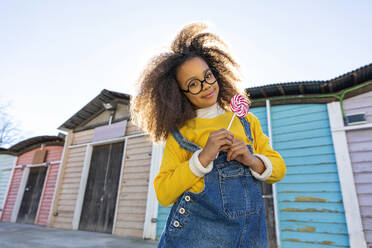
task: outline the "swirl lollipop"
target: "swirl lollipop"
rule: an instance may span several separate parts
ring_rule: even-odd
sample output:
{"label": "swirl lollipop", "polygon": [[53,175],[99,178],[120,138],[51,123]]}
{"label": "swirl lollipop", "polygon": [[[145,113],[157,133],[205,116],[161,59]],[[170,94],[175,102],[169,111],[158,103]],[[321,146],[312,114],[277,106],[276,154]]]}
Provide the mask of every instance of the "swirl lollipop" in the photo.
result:
{"label": "swirl lollipop", "polygon": [[248,113],[249,109],[249,104],[246,98],[243,96],[239,94],[237,94],[233,96],[230,103],[230,108],[231,110],[234,114],[227,129],[228,130],[230,128],[235,116],[242,117],[243,117]]}

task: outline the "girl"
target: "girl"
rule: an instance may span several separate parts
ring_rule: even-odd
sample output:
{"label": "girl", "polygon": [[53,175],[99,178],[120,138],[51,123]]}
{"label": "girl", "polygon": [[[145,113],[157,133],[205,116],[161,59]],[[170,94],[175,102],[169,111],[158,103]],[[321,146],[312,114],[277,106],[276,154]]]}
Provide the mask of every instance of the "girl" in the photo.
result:
{"label": "girl", "polygon": [[225,43],[216,35],[206,31],[206,24],[196,23],[184,27],[172,43],[170,52],[163,53],[152,59],[139,80],[140,87],[139,94],[132,99],[131,112],[133,121],[151,135],[153,141],[165,141],[165,148],[159,172],[154,181],[154,186],[160,205],[167,206],[173,204],[159,243],[159,247],[184,248],[198,248],[267,247],[267,237],[264,208],[260,184],[260,180],[271,184],[284,178],[286,170],[284,162],[279,154],[270,147],[268,137],[263,134],[258,119],[250,113],[244,117],[235,119],[229,131],[226,130],[233,115],[229,108],[230,99],[236,94],[244,95],[244,91],[238,88],[235,82],[241,81],[237,74],[238,65],[228,52]]}

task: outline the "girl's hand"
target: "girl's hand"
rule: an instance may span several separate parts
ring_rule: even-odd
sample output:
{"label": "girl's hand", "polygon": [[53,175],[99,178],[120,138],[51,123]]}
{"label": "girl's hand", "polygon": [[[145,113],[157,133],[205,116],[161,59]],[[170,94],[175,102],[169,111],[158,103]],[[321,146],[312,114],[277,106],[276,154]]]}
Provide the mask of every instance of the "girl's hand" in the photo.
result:
{"label": "girl's hand", "polygon": [[199,160],[201,164],[205,167],[211,162],[216,159],[217,154],[222,150],[224,150],[231,146],[233,143],[233,134],[225,129],[221,129],[214,132],[211,132],[209,136],[206,144],[202,151],[200,152],[199,156]]}
{"label": "girl's hand", "polygon": [[246,166],[249,166],[253,170],[260,174],[264,173],[265,167],[265,166],[263,162],[258,158],[257,157],[252,155],[246,145],[244,141],[237,139],[233,139],[233,141],[232,145],[224,150],[225,151],[227,152],[227,161],[234,160],[235,160]]}
{"label": "girl's hand", "polygon": [[234,160],[235,160],[247,166],[249,166],[251,162],[254,158],[253,154],[252,156],[244,141],[237,139],[233,139],[233,142],[231,146],[230,146],[226,149],[223,151],[227,152],[227,161]]}

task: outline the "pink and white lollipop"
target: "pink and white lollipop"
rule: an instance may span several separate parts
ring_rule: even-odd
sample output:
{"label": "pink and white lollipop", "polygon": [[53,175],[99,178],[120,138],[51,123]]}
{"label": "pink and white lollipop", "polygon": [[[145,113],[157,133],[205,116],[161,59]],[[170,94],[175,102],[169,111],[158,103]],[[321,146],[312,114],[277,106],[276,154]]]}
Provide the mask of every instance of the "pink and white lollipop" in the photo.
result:
{"label": "pink and white lollipop", "polygon": [[230,108],[231,110],[234,114],[227,129],[228,130],[230,128],[235,116],[242,117],[244,117],[249,111],[249,104],[246,98],[243,96],[239,94],[237,94],[233,96],[230,102]]}

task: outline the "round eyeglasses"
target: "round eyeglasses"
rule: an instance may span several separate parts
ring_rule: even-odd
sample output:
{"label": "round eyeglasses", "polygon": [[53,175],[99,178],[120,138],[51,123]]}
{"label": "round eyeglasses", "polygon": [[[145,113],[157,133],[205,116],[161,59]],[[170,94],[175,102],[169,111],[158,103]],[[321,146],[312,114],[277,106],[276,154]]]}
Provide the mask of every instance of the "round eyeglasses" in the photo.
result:
{"label": "round eyeglasses", "polygon": [[189,82],[187,90],[182,90],[183,92],[190,93],[196,95],[200,93],[203,89],[203,84],[206,83],[210,85],[214,84],[217,81],[214,75],[213,74],[211,69],[208,69],[205,73],[204,79],[202,80],[197,79],[193,79]]}

